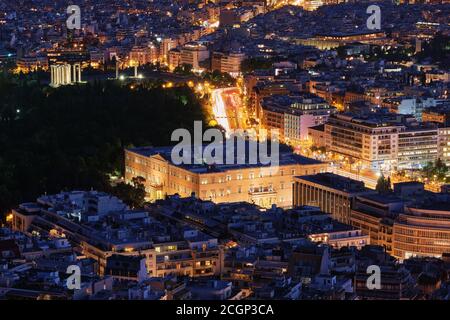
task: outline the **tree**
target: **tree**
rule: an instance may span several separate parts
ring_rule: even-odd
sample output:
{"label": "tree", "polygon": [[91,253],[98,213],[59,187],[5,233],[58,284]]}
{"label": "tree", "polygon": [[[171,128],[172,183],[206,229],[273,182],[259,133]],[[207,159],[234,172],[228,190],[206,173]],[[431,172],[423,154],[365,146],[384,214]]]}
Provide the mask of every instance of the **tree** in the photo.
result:
{"label": "tree", "polygon": [[146,191],[145,190],[145,179],[142,177],[133,177],[130,185],[129,184],[122,182],[111,188],[111,193],[124,201],[128,205],[132,208],[142,208],[145,202]]}
{"label": "tree", "polygon": [[241,64],[241,71],[244,73],[248,73],[258,69],[269,69],[273,66],[273,61],[269,59],[259,58],[250,58],[243,60]]}
{"label": "tree", "polygon": [[174,69],[174,73],[176,73],[186,75],[192,75],[192,70],[193,66],[189,64],[183,64],[179,66],[178,66]]}
{"label": "tree", "polygon": [[435,179],[439,181],[445,181],[448,173],[449,168],[446,165],[439,157],[433,164],[433,162],[429,162],[423,167],[422,171],[427,178],[430,179]]}
{"label": "tree", "polygon": [[383,194],[388,193],[392,191],[390,177],[389,177],[386,179],[383,174],[381,174],[377,181],[376,190],[378,193]]}

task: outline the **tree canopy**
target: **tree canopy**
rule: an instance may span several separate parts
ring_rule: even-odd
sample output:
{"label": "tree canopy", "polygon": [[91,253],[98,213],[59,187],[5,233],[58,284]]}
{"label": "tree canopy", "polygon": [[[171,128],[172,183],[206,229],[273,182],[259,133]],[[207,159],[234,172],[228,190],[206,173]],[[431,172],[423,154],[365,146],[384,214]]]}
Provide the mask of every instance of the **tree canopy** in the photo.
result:
{"label": "tree canopy", "polygon": [[377,181],[376,187],[376,191],[382,194],[388,193],[392,191],[391,186],[391,182],[390,178],[391,177],[385,178],[383,174],[381,174]]}
{"label": "tree canopy", "polygon": [[123,168],[123,151],[125,147],[149,145],[169,145],[172,131],[180,127],[192,130],[194,120],[206,120],[201,107],[193,91],[186,86],[163,90],[159,85],[146,83],[139,85],[122,85],[114,81],[98,82],[90,84],[60,87],[56,89],[41,85],[37,82],[22,81],[0,74],[0,175],[0,213],[23,201],[31,201],[45,192],[52,193],[73,189],[88,189],[109,190],[109,175],[121,175]]}

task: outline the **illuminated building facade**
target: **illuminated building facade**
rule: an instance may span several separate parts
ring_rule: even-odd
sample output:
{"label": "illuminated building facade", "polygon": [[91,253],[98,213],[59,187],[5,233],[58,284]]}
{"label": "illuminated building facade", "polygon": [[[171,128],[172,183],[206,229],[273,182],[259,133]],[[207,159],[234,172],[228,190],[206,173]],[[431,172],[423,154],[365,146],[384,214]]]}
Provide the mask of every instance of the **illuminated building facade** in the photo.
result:
{"label": "illuminated building facade", "polygon": [[50,69],[51,75],[51,81],[50,86],[54,87],[58,87],[62,85],[69,85],[75,83],[81,83],[81,64],[75,64],[72,65],[68,64],[58,64],[56,65],[51,65]]}
{"label": "illuminated building facade", "polygon": [[134,46],[130,52],[129,60],[139,65],[144,65],[150,63],[154,63],[158,61],[159,56],[158,52],[158,48],[154,45],[149,45],[151,46]]}
{"label": "illuminated building facade", "polygon": [[370,244],[375,245],[382,246],[388,254],[392,254],[393,250],[393,223],[394,219],[403,209],[405,202],[403,199],[391,194],[384,194],[382,195],[374,193],[356,197],[353,203],[351,213],[351,219],[350,224],[355,227],[361,229],[363,233],[370,236]]}
{"label": "illuminated building facade", "polygon": [[361,160],[364,166],[377,170],[382,169],[389,170],[394,166],[396,159],[399,127],[385,122],[373,121],[370,119],[361,119],[351,116],[338,114],[330,116],[329,120],[325,125],[325,133],[327,150],[349,157]]}
{"label": "illuminated building facade", "polygon": [[18,58],[16,63],[17,67],[16,71],[19,72],[26,73],[35,71],[40,70],[47,70],[48,68],[48,61],[47,57],[34,56],[28,57],[30,56],[23,56],[25,57]]}
{"label": "illuminated building facade", "polygon": [[422,121],[425,122],[433,122],[438,123],[445,126],[448,123],[450,123],[450,105],[446,105],[442,106],[434,107],[427,108],[422,111]]}
{"label": "illuminated building facade", "polygon": [[442,160],[447,166],[448,167],[450,167],[450,126],[445,126],[447,127],[439,128],[438,131],[438,135],[439,139],[438,144],[438,158]]}
{"label": "illuminated building facade", "polygon": [[218,70],[223,73],[227,73],[234,77],[240,76],[241,72],[241,63],[245,58],[245,54],[241,53],[230,53],[228,54],[220,52],[215,52],[212,54],[211,69],[213,71]]}
{"label": "illuminated building facade", "polygon": [[324,212],[331,214],[334,219],[346,224],[350,224],[351,218],[351,205],[354,198],[360,195],[374,193],[372,190],[365,188],[363,182],[354,180],[330,173],[323,173],[307,176],[298,176],[294,178],[293,197],[293,207],[306,205],[319,207]]}
{"label": "illuminated building facade", "polygon": [[397,165],[397,169],[415,169],[423,167],[429,162],[436,160],[438,153],[437,147],[438,143],[438,130],[435,126],[425,127],[414,129],[405,129],[398,133],[398,142]]}
{"label": "illuminated building facade", "polygon": [[359,249],[366,245],[370,244],[370,237],[367,235],[362,233],[362,231],[357,229],[356,230],[350,229],[352,230],[344,230],[340,231],[338,230],[334,230],[327,232],[318,233],[314,233],[308,236],[309,239],[314,242],[318,242],[327,244],[334,248],[339,249],[343,247],[355,247]]}
{"label": "illuminated building facade", "polygon": [[404,213],[399,215],[398,219],[394,222],[393,229],[394,238],[393,241],[394,245],[393,255],[400,259],[407,259],[414,256],[428,256],[441,258],[444,253],[450,253],[450,198],[448,195],[440,199],[435,199],[419,204],[406,206]]}
{"label": "illuminated building facade", "polygon": [[140,176],[146,179],[145,185],[149,199],[161,199],[166,195],[178,194],[185,197],[195,193],[200,199],[213,201],[217,203],[245,201],[269,208],[272,204],[282,207],[290,207],[292,203],[292,189],[293,177],[297,175],[313,174],[327,171],[327,164],[319,161],[295,155],[291,151],[285,152],[280,151],[280,159],[279,166],[273,167],[256,164],[217,165],[213,166],[203,165],[176,165],[171,162],[171,147],[154,148],[148,147],[125,149],[125,180],[130,182],[133,177]]}
{"label": "illuminated building facade", "polygon": [[221,252],[217,244],[217,239],[203,240],[199,240],[154,244],[152,249],[142,251],[146,258],[147,269],[150,276],[157,277],[164,277],[171,274],[194,277],[203,276],[210,276],[219,274],[221,263]]}
{"label": "illuminated building facade", "polygon": [[179,50],[181,51],[180,56],[180,64],[182,65],[186,64],[192,66],[193,71],[199,72],[205,69],[199,64],[209,58],[209,51],[206,46],[198,43],[189,43],[185,45]]}
{"label": "illuminated building facade", "polygon": [[420,124],[414,119],[408,116],[396,118],[392,115],[371,115],[367,117],[356,117],[350,114],[339,114],[330,116],[329,120],[325,125],[324,135],[326,140],[326,150],[361,161],[362,166],[377,171],[388,171],[396,169],[409,169],[420,168],[436,159],[438,154],[437,146],[438,136],[438,129],[433,124]]}
{"label": "illuminated building facade", "polygon": [[282,140],[288,144],[299,144],[308,139],[308,128],[314,126],[324,124],[328,119],[331,114],[335,112],[335,108],[331,106],[322,99],[314,95],[307,94],[303,95],[275,95],[262,99],[262,123],[264,128],[269,129],[277,129],[280,131]]}

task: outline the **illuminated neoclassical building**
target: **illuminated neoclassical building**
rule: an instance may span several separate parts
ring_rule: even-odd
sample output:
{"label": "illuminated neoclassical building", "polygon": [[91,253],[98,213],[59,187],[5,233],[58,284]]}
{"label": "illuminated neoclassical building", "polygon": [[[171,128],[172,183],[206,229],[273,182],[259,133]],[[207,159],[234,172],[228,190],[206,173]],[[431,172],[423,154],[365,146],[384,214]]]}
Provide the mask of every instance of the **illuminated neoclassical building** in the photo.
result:
{"label": "illuminated neoclassical building", "polygon": [[145,187],[150,200],[160,199],[167,195],[178,194],[185,197],[195,193],[200,199],[213,201],[217,203],[245,201],[269,208],[272,204],[282,207],[292,207],[292,186],[294,176],[324,172],[327,168],[327,164],[316,160],[300,156],[288,151],[282,151],[280,145],[280,157],[278,166],[273,167],[259,163],[255,164],[232,164],[208,165],[204,164],[176,165],[171,161],[171,153],[172,147],[161,147],[157,148],[149,147],[125,149],[125,179],[128,183],[133,177],[140,176],[145,178]]}

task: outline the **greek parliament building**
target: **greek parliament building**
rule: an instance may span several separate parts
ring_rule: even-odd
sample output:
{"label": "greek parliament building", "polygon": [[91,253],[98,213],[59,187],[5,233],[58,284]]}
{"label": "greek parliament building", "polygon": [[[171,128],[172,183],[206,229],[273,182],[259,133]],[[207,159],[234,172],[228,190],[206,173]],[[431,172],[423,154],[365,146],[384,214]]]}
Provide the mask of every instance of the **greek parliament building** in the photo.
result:
{"label": "greek parliament building", "polygon": [[[304,175],[325,172],[328,164],[315,160],[297,155],[284,145],[280,145],[279,166],[262,165],[258,159],[257,164],[238,164],[235,158],[234,164],[205,165],[207,164],[175,165],[171,160],[171,153],[172,147],[144,147],[125,150],[125,182],[130,182],[133,177],[144,177],[147,194],[150,200],[160,199],[167,195],[178,194],[184,197],[195,193],[200,199],[211,200],[216,203],[225,202],[235,202],[246,201],[267,208],[274,204],[281,207],[292,207],[292,189],[293,177],[297,175]],[[246,147],[246,153],[250,149]]]}
{"label": "greek parliament building", "polygon": [[336,219],[360,229],[365,234],[370,236],[370,244],[383,246],[388,253],[401,260],[416,256],[442,257],[444,253],[450,253],[450,193],[445,189],[440,193],[435,193],[424,190],[424,184],[417,182],[407,182],[394,184],[394,191],[381,194],[366,188],[362,182],[343,177],[330,173],[295,177],[293,193],[293,206],[312,205],[320,207],[322,211],[329,213]]}

